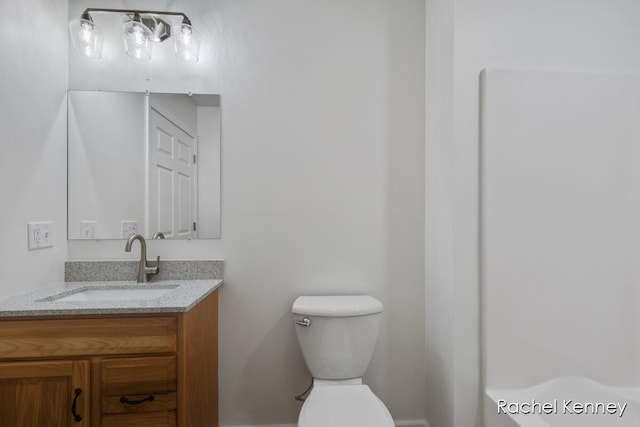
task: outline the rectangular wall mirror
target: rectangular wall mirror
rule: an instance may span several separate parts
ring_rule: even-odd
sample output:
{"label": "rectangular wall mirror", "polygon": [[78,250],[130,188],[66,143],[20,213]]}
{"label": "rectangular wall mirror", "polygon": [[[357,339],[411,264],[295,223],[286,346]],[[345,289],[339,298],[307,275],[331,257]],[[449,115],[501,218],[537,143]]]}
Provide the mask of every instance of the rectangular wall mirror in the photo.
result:
{"label": "rectangular wall mirror", "polygon": [[148,239],[199,239],[220,238],[220,95],[82,91],[68,91],[68,239],[125,239],[137,232]]}

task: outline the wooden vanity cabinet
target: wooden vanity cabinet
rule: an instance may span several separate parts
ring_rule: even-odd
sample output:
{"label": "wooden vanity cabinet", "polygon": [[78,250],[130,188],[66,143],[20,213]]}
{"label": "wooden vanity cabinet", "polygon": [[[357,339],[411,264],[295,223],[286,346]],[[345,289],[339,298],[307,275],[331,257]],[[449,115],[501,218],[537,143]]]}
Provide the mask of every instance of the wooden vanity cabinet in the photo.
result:
{"label": "wooden vanity cabinet", "polygon": [[0,319],[0,427],[218,427],[217,318],[217,290],[186,313],[118,315],[65,316],[10,318]]}

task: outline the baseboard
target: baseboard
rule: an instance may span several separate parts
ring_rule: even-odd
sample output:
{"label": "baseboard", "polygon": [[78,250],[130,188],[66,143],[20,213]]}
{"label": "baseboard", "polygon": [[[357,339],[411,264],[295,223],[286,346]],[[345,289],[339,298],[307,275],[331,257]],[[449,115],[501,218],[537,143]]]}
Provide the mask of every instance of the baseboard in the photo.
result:
{"label": "baseboard", "polygon": [[[396,420],[395,423],[396,427],[429,427],[428,423],[424,420]],[[253,425],[231,426],[221,426],[224,427],[297,427],[296,424],[279,424],[277,425]]]}

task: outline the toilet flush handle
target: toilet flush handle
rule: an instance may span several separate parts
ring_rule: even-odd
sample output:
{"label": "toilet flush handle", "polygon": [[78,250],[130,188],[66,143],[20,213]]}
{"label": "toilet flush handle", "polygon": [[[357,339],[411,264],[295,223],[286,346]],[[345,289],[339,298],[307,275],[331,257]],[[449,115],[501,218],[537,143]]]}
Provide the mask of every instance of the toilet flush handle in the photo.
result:
{"label": "toilet flush handle", "polygon": [[296,320],[295,323],[299,325],[307,327],[311,325],[311,319],[307,317],[305,317],[301,320]]}

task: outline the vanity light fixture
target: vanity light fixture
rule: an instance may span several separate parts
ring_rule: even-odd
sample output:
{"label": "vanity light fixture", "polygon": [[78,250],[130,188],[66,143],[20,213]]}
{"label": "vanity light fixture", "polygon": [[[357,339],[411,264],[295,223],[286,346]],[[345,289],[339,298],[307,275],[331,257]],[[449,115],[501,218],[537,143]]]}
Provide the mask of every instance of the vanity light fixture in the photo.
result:
{"label": "vanity light fixture", "polygon": [[[183,12],[147,11],[143,10],[109,9],[88,8],[84,11],[79,19],[72,20],[69,24],[71,40],[75,51],[90,58],[101,58],[103,39],[102,33],[94,21],[92,14],[99,13],[116,13],[125,15],[126,20],[123,26],[125,48],[128,55],[139,60],[147,60],[151,59],[153,43],[160,43],[172,37],[174,42],[176,56],[188,62],[198,62],[201,39],[199,31],[192,27],[190,19]],[[177,16],[182,17],[181,23],[172,25],[167,19],[161,19],[165,16]]]}

